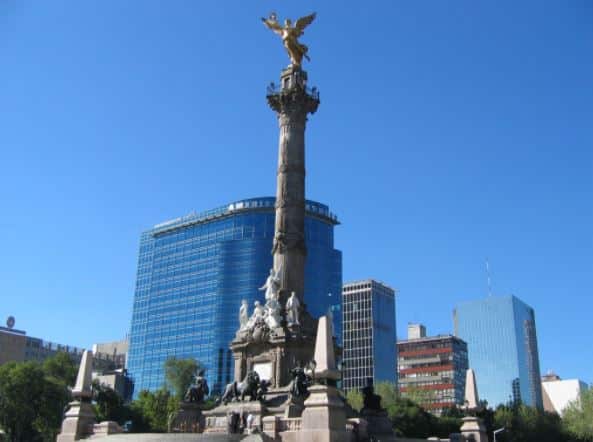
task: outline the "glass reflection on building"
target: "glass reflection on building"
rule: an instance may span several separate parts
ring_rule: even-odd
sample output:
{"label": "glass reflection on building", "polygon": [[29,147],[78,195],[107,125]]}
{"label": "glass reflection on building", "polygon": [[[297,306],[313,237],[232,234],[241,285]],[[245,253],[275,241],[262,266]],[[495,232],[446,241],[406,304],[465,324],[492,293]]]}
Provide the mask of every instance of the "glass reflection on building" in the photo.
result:
{"label": "glass reflection on building", "polygon": [[[263,293],[257,290],[265,280],[272,265],[271,252],[275,217],[273,196],[240,201],[212,210],[179,218],[157,225],[141,235],[136,286],[131,327],[128,369],[135,382],[135,394],[144,389],[156,390],[165,383],[163,365],[167,358],[196,358],[206,369],[206,375],[212,391],[217,394],[226,383],[231,382],[234,373],[233,360],[229,345],[238,327],[238,310],[242,299],[248,300],[252,312],[254,300],[263,300]],[[330,310],[339,310],[339,298],[328,294],[340,293],[342,280],[342,264],[341,251],[334,249],[334,227],[339,222],[326,205],[307,200],[305,227],[307,254],[305,285],[305,300],[309,312],[316,317],[326,314]],[[334,314],[335,332],[341,332],[340,315]]]}
{"label": "glass reflection on building", "polygon": [[478,391],[481,399],[487,400],[490,406],[494,407],[501,403],[520,402],[543,409],[538,350],[534,310],[515,296],[492,296],[484,299],[465,302],[458,305],[454,312],[455,334],[467,342],[470,368],[475,369]]}

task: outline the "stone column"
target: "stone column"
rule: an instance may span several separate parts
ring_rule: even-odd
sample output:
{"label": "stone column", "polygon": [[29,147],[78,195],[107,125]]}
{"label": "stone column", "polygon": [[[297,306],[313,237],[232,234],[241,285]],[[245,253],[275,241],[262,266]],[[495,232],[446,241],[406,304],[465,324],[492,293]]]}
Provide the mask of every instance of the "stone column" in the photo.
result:
{"label": "stone column", "polygon": [[305,218],[305,128],[308,114],[316,111],[319,104],[318,93],[314,90],[308,91],[306,86],[307,74],[300,68],[291,65],[282,72],[280,89],[270,88],[267,97],[269,105],[277,114],[280,128],[277,179],[275,226],[275,234],[272,253],[274,257],[274,269],[281,272],[280,303],[284,305],[290,292],[294,291],[303,305],[305,260],[306,254],[304,222]]}

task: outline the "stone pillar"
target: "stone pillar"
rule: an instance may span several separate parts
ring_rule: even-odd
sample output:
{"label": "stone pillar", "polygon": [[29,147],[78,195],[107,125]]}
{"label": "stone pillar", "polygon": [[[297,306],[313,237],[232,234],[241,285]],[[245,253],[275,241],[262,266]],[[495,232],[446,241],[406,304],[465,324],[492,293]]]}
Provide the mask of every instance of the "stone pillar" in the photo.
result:
{"label": "stone pillar", "polygon": [[306,254],[304,222],[305,218],[305,152],[304,145],[305,129],[308,113],[313,113],[317,110],[319,99],[316,91],[308,91],[306,86],[307,74],[300,68],[291,65],[282,72],[280,89],[270,88],[267,97],[270,107],[277,113],[280,131],[279,140],[275,226],[275,234],[272,252],[274,257],[274,269],[281,272],[280,303],[284,305],[290,292],[294,291],[303,305],[305,260]]}

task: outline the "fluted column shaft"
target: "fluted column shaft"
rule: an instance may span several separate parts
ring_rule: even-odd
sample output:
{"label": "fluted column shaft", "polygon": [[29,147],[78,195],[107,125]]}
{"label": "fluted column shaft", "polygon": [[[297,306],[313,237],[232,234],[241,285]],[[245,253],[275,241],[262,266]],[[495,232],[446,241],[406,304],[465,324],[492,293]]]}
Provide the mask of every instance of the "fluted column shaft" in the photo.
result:
{"label": "fluted column shaft", "polygon": [[305,233],[305,130],[308,113],[314,113],[319,103],[317,95],[308,93],[306,87],[306,73],[299,68],[290,67],[282,72],[280,92],[268,94],[268,103],[277,113],[279,124],[279,140],[275,218],[275,231],[273,251],[275,270],[281,272],[281,301],[282,305],[293,290],[302,302],[304,293],[305,263],[306,256]]}

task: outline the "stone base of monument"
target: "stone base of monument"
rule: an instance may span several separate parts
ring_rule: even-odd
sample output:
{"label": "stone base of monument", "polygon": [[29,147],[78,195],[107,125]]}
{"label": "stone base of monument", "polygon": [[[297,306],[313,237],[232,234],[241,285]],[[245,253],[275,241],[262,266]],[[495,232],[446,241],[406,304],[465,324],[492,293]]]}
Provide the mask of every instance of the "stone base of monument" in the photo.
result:
{"label": "stone base of monument", "polygon": [[395,436],[393,430],[391,421],[386,410],[374,410],[362,409],[360,413],[361,419],[366,421],[367,433],[369,437],[373,437],[378,440],[385,441],[395,441]]}
{"label": "stone base of monument", "polygon": [[171,417],[168,427],[168,432],[173,433],[197,433],[202,432],[205,426],[205,420],[199,403],[185,402],[184,401],[180,403],[179,409],[175,415]]}
{"label": "stone base of monument", "polygon": [[314,335],[314,320],[307,315],[303,314],[303,326],[299,328],[299,333],[293,329],[278,328],[271,330],[265,327],[239,332],[231,344],[231,348],[234,355],[235,363],[234,378],[240,380],[244,379],[247,373],[252,370],[258,372],[261,378],[269,381],[272,389],[281,389],[286,387],[292,379],[290,372],[296,366],[304,367],[313,359]]}
{"label": "stone base of monument", "polygon": [[346,431],[346,419],[343,401],[336,387],[328,385],[314,385],[309,388],[310,395],[304,403],[305,409],[302,414],[300,429],[296,432],[294,441],[299,442],[328,442],[349,441],[354,439],[354,433]]}
{"label": "stone base of monument", "polygon": [[94,411],[90,402],[80,402],[76,401],[71,403],[68,411],[66,412],[64,421],[63,421],[60,434],[57,437],[57,442],[68,442],[78,440],[90,436],[93,432],[93,426],[95,423],[95,418]]}
{"label": "stone base of monument", "polygon": [[485,426],[480,418],[473,416],[463,417],[462,422],[463,422],[460,430],[461,436],[461,440],[465,441],[478,442],[488,442],[488,438]]}
{"label": "stone base of monument", "polygon": [[[226,405],[221,405],[211,410],[203,411],[204,421],[204,433],[232,433],[236,432],[246,434],[251,431],[261,431],[262,427],[262,417],[266,412],[266,408],[258,401],[251,401],[247,402],[231,402]],[[249,415],[253,416],[251,428],[247,428],[247,419]]]}
{"label": "stone base of monument", "polygon": [[117,422],[111,421],[104,421],[100,423],[93,425],[93,437],[98,437],[105,436],[113,434],[118,434],[123,433],[123,429]]}

